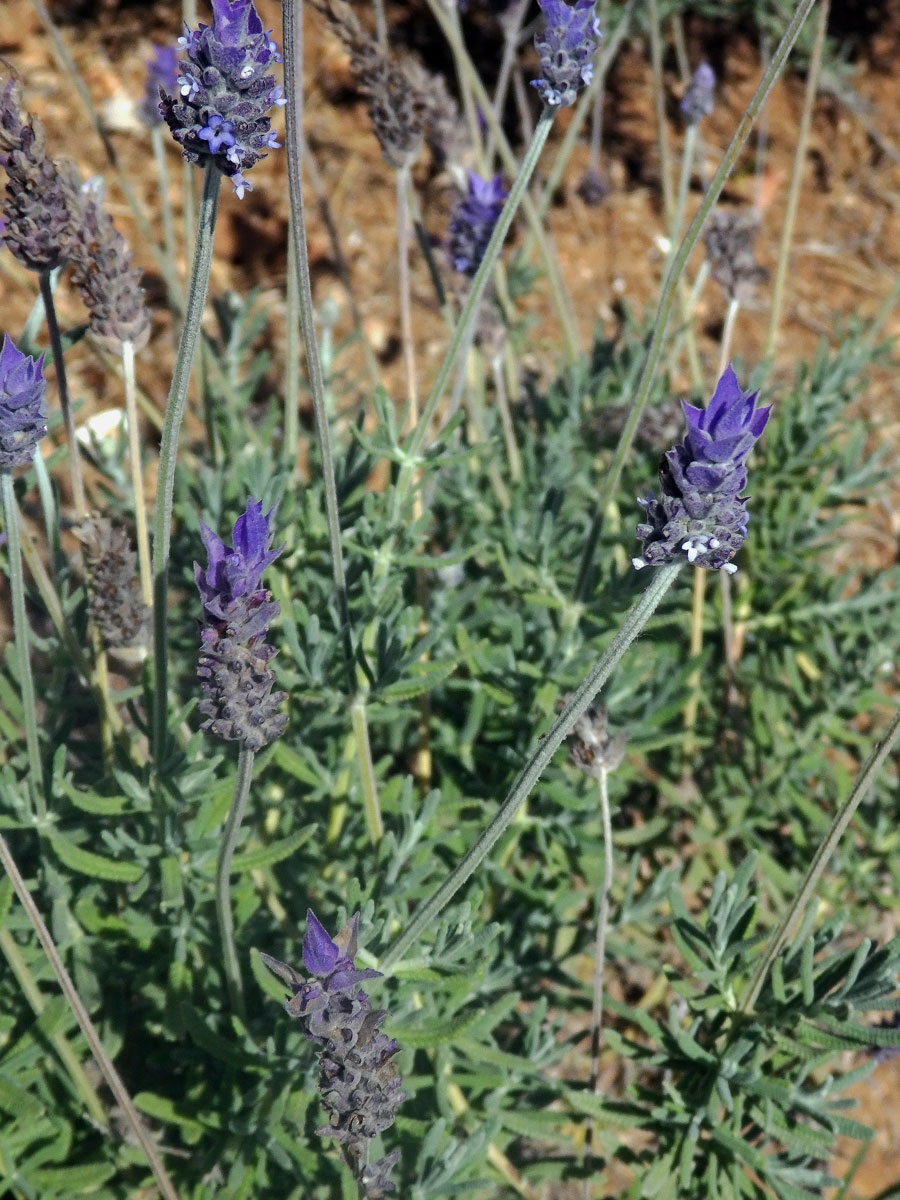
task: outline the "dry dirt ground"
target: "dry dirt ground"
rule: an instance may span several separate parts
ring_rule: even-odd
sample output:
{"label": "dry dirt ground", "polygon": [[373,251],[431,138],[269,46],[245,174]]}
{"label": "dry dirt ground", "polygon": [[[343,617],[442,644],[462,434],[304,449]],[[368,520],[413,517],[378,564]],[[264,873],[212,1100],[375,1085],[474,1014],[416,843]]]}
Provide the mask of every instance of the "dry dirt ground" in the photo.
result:
{"label": "dry dirt ground", "polygon": [[[872,317],[896,279],[900,255],[900,0],[834,2],[830,27],[853,66],[851,104],[822,93],[815,107],[772,389],[825,339],[835,338],[835,320]],[[657,294],[663,262],[660,172],[646,44],[637,38],[626,42],[611,73],[605,105],[604,167],[610,190],[600,206],[589,208],[575,192],[589,152],[579,146],[550,215],[550,227],[585,347],[598,325],[608,337],[618,329],[623,299],[636,314]],[[341,49],[309,11],[306,22],[306,131],[363,321],[388,390],[398,397],[402,383],[397,312],[393,174],[383,162]],[[179,3],[61,0],[50,6],[64,40],[104,121],[121,168],[158,230],[158,184],[146,131],[134,121],[132,103],[141,94],[150,44],[171,42],[180,31]],[[110,210],[135,249],[154,307],[154,335],[137,363],[140,384],[158,409],[164,405],[173,344],[160,279],[78,95],[61,70],[31,0],[1,0],[0,54],[14,64],[25,80],[27,106],[45,123],[52,151],[74,158],[84,175],[104,174]],[[276,151],[253,172],[254,191],[240,202],[223,188],[212,291],[262,289],[276,364],[283,362],[282,326],[287,212],[284,157]],[[708,55],[720,79],[716,111],[703,125],[703,167],[710,175],[760,77],[757,42],[743,29],[694,20],[686,26],[691,62]],[[761,264],[774,266],[803,95],[803,79],[790,75],[771,96],[762,178],[767,202],[757,248]],[[869,1198],[900,1178],[900,1058],[879,1066],[870,1081],[856,1087],[860,1116],[878,1132],[849,1194]],[[848,554],[859,560],[893,562],[900,528],[900,491],[874,498]],[[421,377],[430,378],[444,346],[443,327],[421,254],[412,254],[415,334]],[[900,425],[896,377],[880,368],[872,371],[860,404],[871,420],[873,443],[898,447]],[[316,205],[308,207],[310,253],[316,302],[332,296],[348,312],[331,242]],[[448,73],[451,64],[423,4],[389,7],[391,27],[425,54],[430,68]],[[71,355],[76,394],[98,409],[119,405],[118,387],[83,345]],[[529,337],[529,359],[549,373],[561,343],[540,280],[527,303],[537,319]],[[438,240],[454,196],[451,180],[423,163],[416,170],[426,228]],[[0,258],[2,327],[17,330],[33,300],[33,289],[4,252]],[[715,372],[725,302],[715,285],[703,293],[699,314],[700,350],[707,379]],[[768,292],[762,288],[755,304],[740,313],[734,349],[748,365],[761,353],[768,316]],[[724,196],[729,206],[752,204],[756,187],[754,154],[747,153]],[[498,49],[485,7],[471,2],[468,16],[486,62]],[[179,228],[183,177],[174,145],[167,146],[171,196]],[[63,322],[83,321],[77,297],[62,288]],[[278,30],[281,16],[275,0],[259,0],[263,21]],[[676,163],[682,136],[675,118],[667,130]],[[670,51],[665,65],[673,96],[681,85]],[[900,334],[900,305],[884,325],[885,336]],[[564,113],[552,138],[557,143],[567,120]]]}

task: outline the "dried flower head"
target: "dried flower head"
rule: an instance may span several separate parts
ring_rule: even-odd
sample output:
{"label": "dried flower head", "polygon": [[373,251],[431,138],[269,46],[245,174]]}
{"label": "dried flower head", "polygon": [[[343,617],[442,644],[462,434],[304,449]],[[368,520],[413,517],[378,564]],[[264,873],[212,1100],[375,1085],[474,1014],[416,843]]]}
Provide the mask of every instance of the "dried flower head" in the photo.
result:
{"label": "dried flower head", "polygon": [[471,276],[475,274],[481,262],[508,193],[502,186],[500,173],[489,180],[483,179],[474,172],[469,170],[467,194],[456,205],[450,220],[448,242],[448,256],[455,271]]}
{"label": "dried flower head", "polygon": [[131,255],[125,242],[102,207],[103,191],[101,180],[90,180],[81,190],[78,200],[79,209],[71,249],[74,271],[73,276],[90,313],[90,325],[92,334],[118,352],[124,342],[131,342],[136,351],[145,345],[150,333],[150,316],[146,306],[140,271],[132,267]]}
{"label": "dried flower head", "polygon": [[425,140],[431,152],[435,167],[439,170],[447,166],[462,173],[462,160],[470,149],[470,141],[466,124],[462,118],[456,98],[452,94],[443,75],[428,70],[417,61],[411,58],[403,61],[403,67],[417,101],[419,118],[423,127]]}
{"label": "dried flower head", "polygon": [[545,105],[552,107],[565,107],[574,104],[578,91],[591,82],[593,71],[593,59],[602,35],[594,11],[594,0],[577,0],[572,7],[563,0],[537,0],[547,20],[544,31],[535,35],[534,43],[539,55],[543,77],[530,82],[538,91]]}
{"label": "dried flower head", "polygon": [[333,31],[349,53],[351,71],[367,99],[370,118],[385,159],[392,167],[399,168],[412,164],[420,153],[425,134],[425,115],[426,103],[420,90],[423,75],[408,63],[393,56],[382,53],[371,35],[364,31],[350,5],[343,0],[314,0],[315,6],[325,17]]}
{"label": "dried flower head", "polygon": [[722,288],[729,300],[735,299],[743,303],[751,300],[758,286],[768,279],[768,271],[756,262],[754,244],[760,229],[761,215],[754,209],[731,210],[716,210],[709,218],[705,235],[705,241],[711,276]]}
{"label": "dried flower head", "polygon": [[[322,1045],[319,1057],[319,1090],[330,1121],[317,1132],[336,1138],[353,1161],[366,1162],[368,1142],[391,1125],[405,1096],[394,1057],[399,1049],[397,1042],[378,1030],[388,1012],[373,1009],[368,995],[358,984],[380,976],[378,971],[354,967],[358,936],[358,914],[332,939],[310,909],[303,947],[304,965],[311,978],[304,978],[283,962],[262,953],[263,961],[292,991],[284,1006],[290,1016],[302,1022],[307,1038]],[[377,1200],[393,1187],[388,1174],[400,1155],[396,1151],[366,1168],[363,1178],[367,1200]]]}
{"label": "dried flower head", "polygon": [[160,112],[183,151],[184,158],[203,166],[213,163],[220,172],[229,177],[239,198],[252,187],[243,174],[266,156],[266,151],[280,145],[269,121],[270,108],[286,103],[273,75],[267,73],[271,64],[282,61],[269,32],[265,32],[252,0],[212,0],[213,26],[200,25],[196,31],[187,30],[177,42],[185,57],[179,59],[178,98],[160,91]]}
{"label": "dried flower head", "polygon": [[589,207],[597,207],[604,201],[609,194],[610,188],[608,181],[596,168],[589,167],[584,173],[576,189],[579,196]]}
{"label": "dried flower head", "polygon": [[746,497],[739,495],[746,484],[746,461],[753,446],[765,428],[771,409],[755,407],[758,392],[742,391],[732,368],[728,365],[706,410],[682,403],[689,430],[683,444],[677,444],[663,456],[659,470],[661,497],[648,496],[639,500],[649,519],[637,527],[637,537],[643,542],[642,555],[633,559],[635,568],[672,562],[684,558],[694,565],[733,573],[737,569],[730,561],[747,537]]}
{"label": "dried flower head", "polygon": [[47,386],[42,374],[43,355],[37,360],[18,350],[8,335],[4,335],[0,356],[0,470],[10,470],[16,467],[30,465],[38,442],[47,432],[44,402]]}
{"label": "dried flower head", "polygon": [[135,554],[127,531],[104,517],[90,516],[76,532],[82,542],[89,571],[89,614],[97,626],[106,648],[121,648],[145,643],[148,634],[150,613],[142,597]]}
{"label": "dried flower head", "polygon": [[714,108],[714,93],[716,78],[712,67],[704,61],[700,63],[691,82],[687,87],[680,103],[680,108],[685,121],[689,125],[696,124],[705,117],[711,114]]}
{"label": "dried flower head", "polygon": [[[578,718],[571,732],[570,758],[573,763],[587,774],[596,777],[603,771],[610,772],[616,769],[624,759],[627,738],[624,732],[613,736],[608,729],[608,715],[605,706],[598,705],[588,709]],[[562,703],[567,702],[567,696]]]}
{"label": "dried flower head", "polygon": [[20,91],[16,77],[9,73],[0,93],[0,148],[3,152],[7,179],[3,208],[3,240],[14,255],[26,268],[38,272],[52,271],[66,260],[72,230],[71,209],[72,182],[71,171],[48,157],[42,127],[34,117],[20,118]]}
{"label": "dried flower head", "polygon": [[209,559],[206,571],[195,562],[195,579],[202,598],[204,620],[201,630],[202,647],[198,669],[205,697],[198,706],[207,719],[201,727],[254,752],[276,739],[287,724],[287,717],[277,711],[286,694],[274,691],[275,675],[268,665],[276,650],[264,642],[269,625],[281,609],[262,585],[262,574],[282,550],[271,550],[271,513],[263,516],[261,503],[249,500],[244,514],[234,523],[232,548],[223,543],[214,532],[201,524],[202,535]]}
{"label": "dried flower head", "polygon": [[142,122],[150,128],[160,124],[162,120],[159,97],[160,90],[169,95],[176,92],[178,71],[177,52],[175,46],[154,46],[151,57],[145,61],[147,72],[144,94],[138,106],[138,114]]}

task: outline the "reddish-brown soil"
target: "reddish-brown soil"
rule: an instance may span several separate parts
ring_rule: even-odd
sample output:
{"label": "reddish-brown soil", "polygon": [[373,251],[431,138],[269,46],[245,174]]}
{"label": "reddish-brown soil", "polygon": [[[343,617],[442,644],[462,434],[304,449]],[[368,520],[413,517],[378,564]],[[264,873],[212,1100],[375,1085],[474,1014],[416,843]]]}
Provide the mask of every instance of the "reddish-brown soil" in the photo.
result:
{"label": "reddish-brown soil", "polygon": [[[871,319],[900,271],[900,11],[898,0],[869,4],[848,0],[833,5],[832,24],[856,69],[850,79],[862,117],[831,94],[820,94],[814,113],[771,391],[825,340],[835,339],[835,320]],[[550,228],[585,347],[598,325],[608,336],[618,328],[623,300],[636,314],[657,295],[663,263],[660,168],[647,49],[638,38],[625,43],[611,76],[605,110],[605,170],[610,192],[599,206],[590,209],[575,192],[589,152],[579,146],[550,215]],[[399,399],[402,393],[394,223],[395,179],[381,157],[340,48],[310,11],[306,23],[306,130],[362,318],[387,388]],[[147,133],[134,120],[130,103],[141,94],[150,44],[170,42],[179,32],[178,3],[69,0],[52,5],[65,41],[107,126],[122,171],[159,231],[157,179]],[[164,405],[172,350],[170,323],[154,266],[75,89],[59,67],[30,0],[2,0],[0,51],[24,77],[27,104],[45,123],[52,151],[73,158],[84,175],[104,174],[110,210],[135,249],[154,305],[154,335],[138,362],[139,382],[158,410]],[[211,289],[262,290],[276,363],[282,363],[287,208],[284,157],[275,152],[253,172],[254,191],[241,202],[223,188]],[[687,24],[691,61],[708,54],[721,78],[716,111],[703,125],[703,169],[710,175],[760,77],[759,53],[749,33],[709,23]],[[803,98],[803,79],[790,75],[771,96],[762,179],[766,204],[757,252],[762,265],[774,267]],[[899,1059],[879,1066],[871,1081],[853,1090],[862,1104],[856,1115],[879,1131],[848,1195],[870,1198],[900,1177]],[[415,338],[421,379],[430,378],[444,346],[443,326],[422,257],[412,254]],[[900,525],[897,489],[873,498],[850,553],[857,561],[893,562]],[[348,307],[325,226],[315,202],[307,211],[315,299],[335,298],[343,311],[338,334],[349,329]],[[896,448],[900,435],[896,377],[881,367],[871,372],[860,405],[872,421],[873,441]],[[536,318],[528,343],[528,361],[548,372],[564,349],[542,279],[525,305]],[[118,385],[83,344],[72,355],[75,394],[96,410],[120,405]],[[708,284],[699,307],[699,346],[706,380],[713,380],[726,304],[717,286]],[[431,58],[427,65],[446,72],[449,61],[424,5],[391,10],[398,28]],[[454,195],[451,180],[421,164],[416,171],[427,230],[439,239]],[[2,328],[18,330],[34,298],[33,283],[2,253]],[[733,350],[749,365],[761,354],[769,313],[766,287],[739,316]],[[755,201],[755,155],[749,151],[725,191],[729,207]],[[182,174],[175,147],[168,144],[170,195],[181,228]],[[76,295],[61,288],[64,324],[85,319]],[[278,29],[281,17],[275,0],[259,0],[265,23]],[[666,130],[676,164],[683,135],[675,118]],[[900,306],[884,323],[885,336],[900,334]],[[563,113],[544,161],[549,164],[568,116]],[[669,55],[666,76],[674,95],[681,86]],[[486,14],[472,12],[483,32]]]}

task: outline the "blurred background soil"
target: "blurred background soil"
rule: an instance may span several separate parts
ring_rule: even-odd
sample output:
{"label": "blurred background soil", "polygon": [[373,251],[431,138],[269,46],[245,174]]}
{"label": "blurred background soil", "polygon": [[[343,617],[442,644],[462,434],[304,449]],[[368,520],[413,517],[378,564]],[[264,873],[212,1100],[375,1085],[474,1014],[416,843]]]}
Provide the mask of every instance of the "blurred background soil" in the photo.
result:
{"label": "blurred background soil", "polygon": [[[766,399],[777,399],[777,379],[792,377],[797,361],[812,359],[822,338],[834,342],[837,322],[871,318],[897,278],[900,253],[900,0],[834,2],[829,26],[852,69],[842,97],[822,91],[815,108],[775,369]],[[575,190],[589,158],[586,144],[578,147],[550,214],[550,229],[586,349],[597,331],[610,338],[621,326],[624,305],[637,316],[657,297],[664,258],[660,174],[647,48],[635,37],[624,44],[609,78],[605,102],[602,170],[609,190],[600,204],[589,208]],[[395,238],[395,181],[378,148],[342,49],[313,11],[306,12],[306,132],[367,336],[390,394],[402,400]],[[50,9],[103,121],[118,164],[159,232],[159,186],[148,134],[135,117],[152,43],[169,44],[180,34],[180,4],[116,0],[57,0]],[[26,107],[44,121],[51,153],[71,157],[85,176],[104,175],[110,212],[134,249],[154,311],[153,338],[138,360],[138,382],[160,412],[165,404],[173,346],[162,281],[75,88],[60,68],[31,0],[3,0],[0,10],[0,52],[24,78]],[[261,290],[275,362],[282,371],[287,201],[284,156],[277,151],[251,173],[254,190],[240,202],[223,186],[210,292]],[[709,178],[760,78],[759,51],[752,31],[710,20],[687,19],[687,46],[692,66],[705,56],[719,76],[716,111],[702,125],[702,167]],[[756,253],[762,266],[774,267],[803,96],[804,79],[790,73],[770,98],[761,182],[767,201]],[[852,1089],[861,1106],[852,1114],[878,1131],[848,1195],[869,1198],[900,1178],[900,1058],[880,1064],[870,1080]],[[896,485],[872,499],[847,550],[848,563],[887,565],[895,560],[900,521],[900,471]],[[411,258],[419,378],[430,379],[444,351],[444,327],[423,257],[416,251]],[[895,463],[900,435],[900,408],[894,371],[873,366],[859,404],[871,424],[872,445],[887,446]],[[317,202],[306,201],[315,302],[334,299],[341,308],[338,336],[351,328],[333,245]],[[444,73],[453,88],[451,63],[425,6],[388,5],[392,35],[414,46],[429,69]],[[548,376],[561,355],[562,343],[541,278],[523,304],[533,318],[525,361]],[[120,406],[117,382],[83,343],[72,352],[73,390],[87,413]],[[415,169],[426,229],[439,246],[456,193],[452,178],[424,161]],[[35,287],[6,253],[0,253],[2,328],[17,331],[34,301]],[[712,283],[701,296],[698,325],[704,374],[713,383],[726,300]],[[749,368],[761,354],[769,314],[766,286],[739,316],[733,351]],[[470,3],[465,23],[479,63],[499,62],[500,34],[485,7]],[[752,206],[758,187],[752,142],[723,196],[726,207]],[[673,114],[667,130],[676,164],[682,136],[676,110],[681,83],[670,47],[665,64]],[[170,197],[180,230],[184,178],[175,145],[166,139]],[[85,320],[77,296],[63,284],[60,299],[64,327]],[[280,8],[273,0],[257,0],[260,13],[280,41]],[[559,117],[544,162],[549,165],[571,111]],[[886,338],[900,334],[900,306],[883,327]],[[836,1165],[841,1175],[856,1147],[850,1147]],[[695,181],[688,214],[700,194]],[[369,7],[355,5],[366,22]]]}

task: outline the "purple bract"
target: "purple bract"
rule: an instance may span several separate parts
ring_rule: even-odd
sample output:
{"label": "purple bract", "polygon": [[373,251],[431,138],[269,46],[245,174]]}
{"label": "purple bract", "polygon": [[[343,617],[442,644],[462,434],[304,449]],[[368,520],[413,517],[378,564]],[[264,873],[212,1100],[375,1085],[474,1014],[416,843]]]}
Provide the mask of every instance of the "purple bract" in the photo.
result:
{"label": "purple bract", "polygon": [[695,124],[712,113],[714,106],[714,91],[716,80],[715,74],[711,66],[705,62],[701,62],[694,75],[692,82],[686,89],[680,104],[681,111],[687,124]]}

